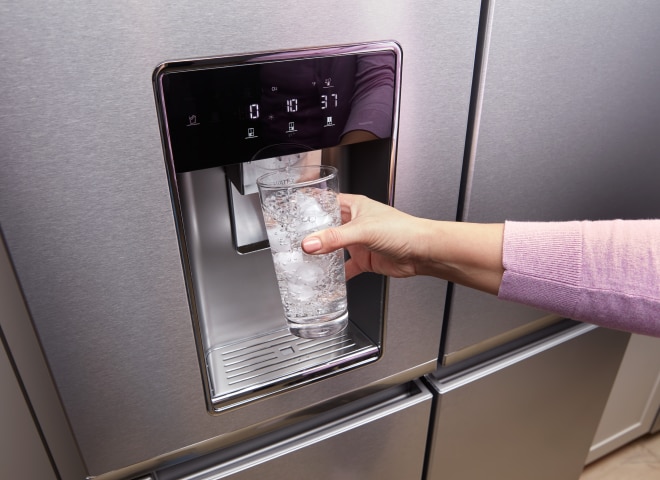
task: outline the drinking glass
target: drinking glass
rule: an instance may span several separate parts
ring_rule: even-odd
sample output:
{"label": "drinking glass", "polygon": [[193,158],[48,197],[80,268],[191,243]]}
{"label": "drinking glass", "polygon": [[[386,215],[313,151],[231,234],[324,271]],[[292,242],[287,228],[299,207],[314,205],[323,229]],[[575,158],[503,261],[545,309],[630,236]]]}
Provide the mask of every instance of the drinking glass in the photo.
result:
{"label": "drinking glass", "polygon": [[257,181],[265,224],[287,324],[291,333],[302,338],[316,338],[336,334],[347,326],[348,318],[343,249],[328,254],[309,255],[302,251],[301,242],[310,233],[342,224],[338,196],[338,173],[335,167],[323,165],[289,167],[261,176]]}

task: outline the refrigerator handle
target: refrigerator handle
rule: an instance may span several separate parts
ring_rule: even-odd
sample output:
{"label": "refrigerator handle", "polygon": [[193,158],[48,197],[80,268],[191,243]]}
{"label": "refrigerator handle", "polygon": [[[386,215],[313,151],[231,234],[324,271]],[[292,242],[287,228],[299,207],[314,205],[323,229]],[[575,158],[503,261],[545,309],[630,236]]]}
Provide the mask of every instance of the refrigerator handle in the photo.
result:
{"label": "refrigerator handle", "polygon": [[[288,432],[284,435],[280,435],[281,440],[276,440],[264,447],[251,450],[247,448],[248,452],[199,471],[182,476],[176,475],[177,480],[218,480],[230,477],[276,459],[352,431],[362,427],[416,406],[426,403],[430,412],[432,392],[418,379],[407,384],[394,387],[371,395],[367,397],[324,414],[319,415],[324,418],[322,422],[316,422],[307,428],[303,424],[297,427],[298,433],[292,435]],[[428,417],[424,414],[423,426],[420,422],[420,431],[424,432],[422,442],[426,440],[426,429],[428,425]],[[158,478],[169,479],[172,472],[160,472]],[[408,424],[413,419],[405,417]],[[353,410],[347,412],[345,406]],[[360,408],[353,407],[358,404]]]}
{"label": "refrigerator handle", "polygon": [[438,393],[444,394],[499,371],[553,348],[568,341],[583,335],[599,327],[589,324],[580,324],[515,351],[507,355],[498,358],[490,364],[480,366],[473,371],[464,372],[439,380],[434,381],[435,386]]}

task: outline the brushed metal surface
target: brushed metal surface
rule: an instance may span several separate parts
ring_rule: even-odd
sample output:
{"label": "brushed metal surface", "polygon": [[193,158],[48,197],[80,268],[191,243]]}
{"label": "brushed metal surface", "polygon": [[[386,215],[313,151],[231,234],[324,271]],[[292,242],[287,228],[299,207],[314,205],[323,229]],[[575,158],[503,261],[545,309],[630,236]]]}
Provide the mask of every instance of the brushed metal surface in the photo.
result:
{"label": "brushed metal surface", "polygon": [[368,406],[362,410],[330,419],[322,425],[314,426],[257,450],[191,474],[173,476],[173,472],[159,472],[159,478],[187,480],[251,479],[262,478],[289,480],[306,479],[311,477],[353,479],[406,479],[421,478],[427,427],[430,416],[432,395],[424,385],[418,380],[405,392],[381,399],[380,403]]}
{"label": "brushed metal surface", "polygon": [[221,167],[178,174],[177,182],[181,204],[188,258],[192,276],[204,352],[217,345],[235,341],[279,328],[285,323],[270,250],[265,250],[238,256],[233,243],[226,177]]}
{"label": "brushed metal surface", "polygon": [[9,355],[4,346],[4,342],[0,342],[0,396],[0,447],[0,478],[37,478],[47,480],[56,480],[57,478],[45,447],[31,413],[10,360]]}
{"label": "brushed metal surface", "polygon": [[429,452],[427,479],[457,480],[493,477],[520,480],[532,478],[546,480],[571,480],[579,477],[603,409],[629,339],[629,334],[582,324],[529,346],[502,356],[468,371],[440,380],[428,377],[437,395]]}
{"label": "brushed metal surface", "polygon": [[[482,101],[472,154],[471,173],[463,220],[479,222],[500,222],[506,219],[526,221],[660,217],[660,136],[657,128],[660,123],[660,57],[654,53],[660,37],[655,19],[660,15],[660,4],[651,0],[625,4],[614,1],[555,2],[498,0],[492,3],[492,27],[487,45],[488,55],[483,80]],[[489,338],[545,316],[546,312],[504,303],[479,292],[457,287],[453,293],[445,351],[449,353],[478,345]]]}
{"label": "brushed metal surface", "polygon": [[[504,330],[502,325],[498,327],[491,327],[497,332],[503,332],[498,334],[494,334],[485,340],[477,344],[449,353],[445,353],[442,359],[442,367],[447,366],[454,365],[460,362],[465,361],[485,352],[490,352],[499,347],[506,346],[510,347],[516,342],[526,337],[531,340],[530,335],[537,334],[542,330],[552,326],[556,326],[566,319],[558,315],[550,314],[536,320],[522,324],[508,330]],[[482,318],[488,318],[487,310],[482,313]]]}
{"label": "brushed metal surface", "polygon": [[395,206],[414,214],[450,220],[456,210],[480,1],[401,2],[341,0],[330,5],[319,0],[304,2],[263,1],[259,3],[235,2],[174,3],[163,1],[78,2],[67,0],[53,4],[29,0],[18,3],[5,1],[0,8],[0,60],[11,67],[0,70],[0,223],[35,325],[61,399],[90,475],[98,475],[201,445],[217,445],[236,432],[377,382],[404,378],[433,362],[437,354],[445,284],[429,278],[390,282],[388,321],[383,347],[384,357],[374,364],[214,418],[207,412],[179,254],[150,78],[157,63],[171,59],[388,39],[400,41],[404,51]]}
{"label": "brushed metal surface", "polygon": [[[0,332],[10,349],[11,357],[25,393],[29,400],[34,416],[57,470],[54,474],[62,478],[83,478],[85,474],[84,465],[54,384],[34,329],[1,234],[0,236]],[[9,445],[17,442],[22,433],[10,428],[1,428],[2,441]],[[33,453],[27,448],[22,448],[26,456],[30,454],[36,468],[39,463],[39,458],[43,452],[38,447]],[[14,387],[3,380],[0,383],[0,390],[10,390]],[[20,475],[2,475],[1,478],[20,478]],[[46,476],[24,474],[24,477],[46,478]],[[2,409],[6,408],[3,400]]]}
{"label": "brushed metal surface", "polygon": [[262,249],[268,248],[268,241],[267,234],[261,210],[259,198],[257,193],[242,195],[240,193],[233,184],[229,184],[228,193],[230,197],[232,229],[234,241],[236,249],[239,253],[250,253]]}

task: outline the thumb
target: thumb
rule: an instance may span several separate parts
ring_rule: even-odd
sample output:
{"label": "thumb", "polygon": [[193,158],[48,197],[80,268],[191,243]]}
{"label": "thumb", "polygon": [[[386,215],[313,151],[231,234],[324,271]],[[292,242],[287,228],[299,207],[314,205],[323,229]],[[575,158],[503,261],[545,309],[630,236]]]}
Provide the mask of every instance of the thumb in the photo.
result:
{"label": "thumb", "polygon": [[310,254],[322,254],[332,252],[350,245],[349,241],[346,234],[351,232],[348,225],[344,225],[339,227],[332,227],[312,234],[304,238],[301,245],[304,252]]}

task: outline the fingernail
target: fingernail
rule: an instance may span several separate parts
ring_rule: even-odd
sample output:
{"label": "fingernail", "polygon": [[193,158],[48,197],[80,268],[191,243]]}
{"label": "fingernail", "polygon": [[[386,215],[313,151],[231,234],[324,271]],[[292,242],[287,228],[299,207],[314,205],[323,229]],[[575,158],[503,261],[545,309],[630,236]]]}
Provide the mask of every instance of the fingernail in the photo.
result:
{"label": "fingernail", "polygon": [[307,253],[313,253],[321,249],[322,245],[321,240],[317,237],[308,237],[303,240],[302,245],[303,250]]}

